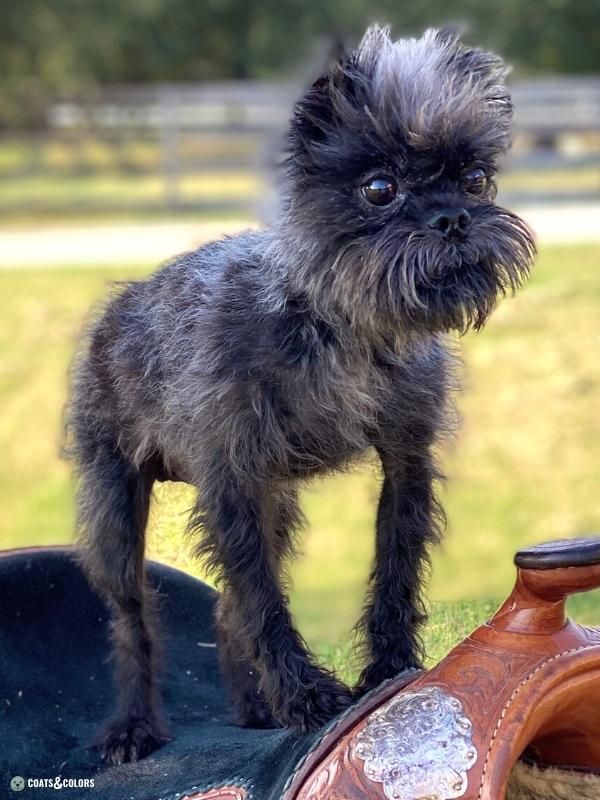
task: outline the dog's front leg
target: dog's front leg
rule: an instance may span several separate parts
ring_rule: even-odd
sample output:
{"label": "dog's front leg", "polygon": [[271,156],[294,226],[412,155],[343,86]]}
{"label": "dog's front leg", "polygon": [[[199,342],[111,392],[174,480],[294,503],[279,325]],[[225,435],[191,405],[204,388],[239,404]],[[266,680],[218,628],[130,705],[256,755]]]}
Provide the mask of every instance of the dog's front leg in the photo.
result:
{"label": "dog's front leg", "polygon": [[[282,532],[270,527],[264,490],[241,485],[233,478],[224,480],[221,472],[221,478],[212,490],[204,491],[197,522],[204,530],[204,542],[200,547],[219,571],[225,589],[217,620],[221,662],[232,698],[236,702],[241,720],[247,724],[264,724],[266,720],[260,711],[258,699],[264,700],[276,724],[304,730],[315,730],[350,704],[351,692],[335,679],[334,675],[316,664],[293,625],[279,576],[280,559],[275,552],[280,545],[273,539]],[[255,689],[250,667],[253,662],[258,676]],[[250,706],[243,700],[253,694]]]}
{"label": "dog's front leg", "polygon": [[427,618],[421,592],[425,568],[428,562],[428,546],[438,538],[443,514],[434,496],[432,485],[437,470],[427,447],[421,452],[413,448],[409,455],[403,454],[401,458],[380,451],[384,475],[377,517],[375,559],[364,613],[359,624],[368,654],[368,662],[359,679],[357,692],[362,693],[409,667],[420,666],[424,654],[418,630]]}

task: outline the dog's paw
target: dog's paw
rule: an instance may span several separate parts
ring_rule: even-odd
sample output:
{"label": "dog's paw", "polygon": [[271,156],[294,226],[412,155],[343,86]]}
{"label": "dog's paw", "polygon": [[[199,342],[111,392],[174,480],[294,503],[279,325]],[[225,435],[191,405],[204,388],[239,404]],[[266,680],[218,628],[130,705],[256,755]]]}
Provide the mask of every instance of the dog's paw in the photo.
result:
{"label": "dog's paw", "polygon": [[282,706],[274,712],[275,718],[280,725],[305,732],[318,730],[352,704],[353,696],[350,689],[324,672],[315,681],[297,686],[295,691]]}
{"label": "dog's paw", "polygon": [[116,720],[108,725],[96,745],[104,762],[111,765],[121,765],[125,763],[134,763],[144,758],[169,740],[165,727],[159,723],[142,718],[131,718],[122,720]]}

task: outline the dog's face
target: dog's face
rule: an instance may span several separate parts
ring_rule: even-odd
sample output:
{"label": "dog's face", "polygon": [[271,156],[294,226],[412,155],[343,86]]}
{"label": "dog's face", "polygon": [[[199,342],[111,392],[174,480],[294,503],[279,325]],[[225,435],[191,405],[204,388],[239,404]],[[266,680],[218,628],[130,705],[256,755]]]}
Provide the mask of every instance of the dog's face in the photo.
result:
{"label": "dog's face", "polygon": [[358,49],[313,85],[296,107],[290,133],[285,223],[286,246],[299,255],[291,279],[297,289],[308,292],[322,307],[335,308],[359,322],[385,329],[400,325],[431,331],[460,330],[482,327],[499,296],[518,287],[527,274],[535,252],[531,232],[517,216],[494,204],[496,162],[509,146],[512,106],[504,81],[506,71],[500,58],[465,46],[452,34],[428,30],[421,39],[391,42],[386,29],[370,28]]}

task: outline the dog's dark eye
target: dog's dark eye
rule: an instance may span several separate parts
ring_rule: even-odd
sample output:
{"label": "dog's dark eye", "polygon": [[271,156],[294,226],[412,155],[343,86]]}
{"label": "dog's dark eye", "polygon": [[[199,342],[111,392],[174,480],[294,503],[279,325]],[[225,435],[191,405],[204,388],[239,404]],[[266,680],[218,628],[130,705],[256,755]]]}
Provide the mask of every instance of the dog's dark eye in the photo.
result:
{"label": "dog's dark eye", "polygon": [[468,193],[475,195],[482,195],[487,190],[489,182],[488,177],[482,168],[475,168],[466,173],[463,177],[463,186]]}
{"label": "dog's dark eye", "polygon": [[377,176],[362,186],[362,193],[369,203],[378,206],[385,206],[390,204],[396,197],[398,190],[395,180],[388,176]]}

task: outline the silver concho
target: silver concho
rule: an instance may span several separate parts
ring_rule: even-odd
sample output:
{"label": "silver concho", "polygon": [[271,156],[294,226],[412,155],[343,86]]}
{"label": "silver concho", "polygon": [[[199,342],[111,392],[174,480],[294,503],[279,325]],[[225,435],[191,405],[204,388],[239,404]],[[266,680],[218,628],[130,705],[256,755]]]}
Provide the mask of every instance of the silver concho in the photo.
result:
{"label": "silver concho", "polygon": [[467,772],[477,761],[477,751],[472,740],[472,722],[464,715],[461,702],[438,686],[431,686],[418,690],[404,692],[368,716],[367,726],[356,735],[354,751],[364,762],[365,775],[373,781],[382,783],[387,800],[452,800],[463,796],[467,788]]}

